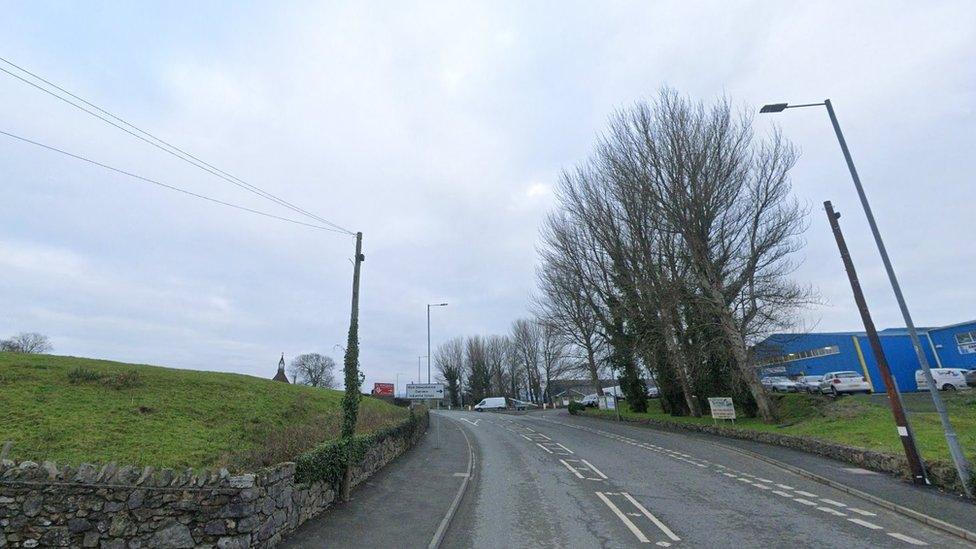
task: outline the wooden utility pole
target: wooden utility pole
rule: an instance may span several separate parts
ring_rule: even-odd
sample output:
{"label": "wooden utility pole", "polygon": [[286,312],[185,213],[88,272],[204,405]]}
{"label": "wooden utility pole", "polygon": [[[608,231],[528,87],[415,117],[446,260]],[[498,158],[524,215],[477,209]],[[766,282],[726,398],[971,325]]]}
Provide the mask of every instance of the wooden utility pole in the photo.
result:
{"label": "wooden utility pole", "polygon": [[850,282],[856,303],[862,319],[868,339],[886,387],[888,399],[912,474],[913,482],[917,484],[929,484],[922,459],[917,448],[912,430],[905,414],[900,392],[892,375],[877,332],[864,297],[850,254],[838,222],[840,216],[839,212],[835,212],[830,201],[825,201],[824,206]]}
{"label": "wooden utility pole", "polygon": [[346,443],[346,463],[340,491],[342,500],[347,501],[349,497],[351,485],[353,464],[353,447],[351,441],[355,434],[355,428],[357,423],[361,381],[358,361],[359,351],[358,328],[360,275],[361,265],[365,258],[362,252],[362,232],[356,232],[356,238],[350,323],[344,361],[344,370],[345,392],[342,403],[343,413],[341,429],[341,437]]}

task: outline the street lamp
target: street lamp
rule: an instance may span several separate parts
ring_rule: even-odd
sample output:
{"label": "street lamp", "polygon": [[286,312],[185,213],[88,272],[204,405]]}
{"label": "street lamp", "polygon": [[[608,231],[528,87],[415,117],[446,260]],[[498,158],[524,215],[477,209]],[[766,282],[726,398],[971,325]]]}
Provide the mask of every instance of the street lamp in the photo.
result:
{"label": "street lamp", "polygon": [[428,352],[427,359],[427,383],[429,384],[431,381],[431,362],[430,355],[431,357],[430,342],[430,311],[431,307],[440,307],[447,306],[449,303],[439,303],[437,304],[427,304],[427,348]]}
{"label": "street lamp", "polygon": [[421,383],[422,375],[421,377],[422,367],[422,362],[421,362],[423,358],[427,358],[427,356],[423,355],[419,356],[418,357],[418,371],[417,384]]}
{"label": "street lamp", "polygon": [[[793,105],[786,103],[767,104],[760,109],[760,113],[779,113],[790,108],[825,106],[857,191],[861,204],[866,216],[908,331],[911,341],[920,364],[936,409],[940,418],[951,454],[966,495],[972,498],[972,493],[969,484],[969,465],[959,443],[946,411],[945,406],[933,379],[928,362],[887,252],[849,150],[830,100],[826,99],[821,103],[816,103]],[[907,432],[902,433],[900,429],[899,435],[903,437],[909,436]]]}
{"label": "street lamp", "polygon": [[[399,386],[400,386],[400,381],[399,383],[400,376],[407,376],[410,374],[404,373],[397,373],[396,376],[396,385]],[[396,395],[396,389],[395,391],[395,397]]]}

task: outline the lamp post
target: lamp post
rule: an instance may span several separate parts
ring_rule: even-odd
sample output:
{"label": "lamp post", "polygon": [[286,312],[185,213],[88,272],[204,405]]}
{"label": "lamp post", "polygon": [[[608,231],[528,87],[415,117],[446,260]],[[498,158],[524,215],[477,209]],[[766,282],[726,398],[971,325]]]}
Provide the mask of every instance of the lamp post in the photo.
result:
{"label": "lamp post", "polygon": [[[396,376],[396,384],[399,388],[400,384],[400,381],[399,383],[400,376],[407,376],[410,374],[404,373],[397,373]],[[396,396],[396,391],[395,389],[395,395],[393,396]]]}
{"label": "lamp post", "polygon": [[[857,172],[851,155],[830,100],[826,99],[821,103],[816,103],[793,105],[786,103],[767,104],[760,109],[760,113],[779,113],[789,108],[797,108],[825,106],[866,216],[908,331],[909,335],[942,425],[955,466],[965,493],[968,497],[972,497],[972,492],[969,486],[969,465],[959,443],[946,411],[944,403],[932,377],[929,364],[912,319],[865,193]],[[908,434],[898,433],[903,437]]]}
{"label": "lamp post", "polygon": [[422,368],[422,359],[427,357],[423,355],[419,356],[418,357],[418,369],[417,384],[421,383],[422,377],[421,378]]}
{"label": "lamp post", "polygon": [[437,304],[427,304],[427,348],[428,352],[427,359],[427,383],[429,384],[431,381],[431,352],[430,345],[431,347],[430,328],[430,311],[431,307],[440,307],[447,306],[447,303],[439,303]]}

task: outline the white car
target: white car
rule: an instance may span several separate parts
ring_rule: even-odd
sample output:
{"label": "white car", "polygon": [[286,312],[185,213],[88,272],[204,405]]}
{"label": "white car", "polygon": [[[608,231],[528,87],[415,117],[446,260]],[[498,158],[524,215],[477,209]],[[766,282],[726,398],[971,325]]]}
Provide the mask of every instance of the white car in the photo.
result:
{"label": "white car", "polygon": [[[968,388],[966,378],[966,374],[968,370],[959,368],[931,368],[930,370],[936,385],[939,390],[945,391]],[[928,390],[928,385],[922,370],[917,370],[915,374],[916,382],[920,391]]]}
{"label": "white car", "polygon": [[505,397],[489,397],[484,399],[474,406],[474,410],[479,412],[489,410],[503,410],[507,409],[507,405]]}
{"label": "white car", "polygon": [[839,371],[825,374],[820,383],[820,392],[832,394],[836,396],[843,393],[863,393],[870,394],[872,390],[870,385],[861,374],[853,371]]}
{"label": "white car", "polygon": [[599,399],[598,394],[594,393],[589,395],[584,396],[581,402],[585,407],[598,407],[599,403]]}

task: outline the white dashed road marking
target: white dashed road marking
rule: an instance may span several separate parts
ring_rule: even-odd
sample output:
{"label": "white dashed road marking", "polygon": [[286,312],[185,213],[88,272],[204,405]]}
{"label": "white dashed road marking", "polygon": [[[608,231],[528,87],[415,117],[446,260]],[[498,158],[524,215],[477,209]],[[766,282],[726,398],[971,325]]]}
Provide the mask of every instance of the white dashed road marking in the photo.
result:
{"label": "white dashed road marking", "polygon": [[875,530],[881,529],[882,527],[873,523],[861,519],[853,518],[846,519],[851,522],[870,529]]}
{"label": "white dashed road marking", "polygon": [[929,545],[922,541],[903,534],[897,533],[888,532],[888,535],[895,538],[913,545],[922,546]]}

